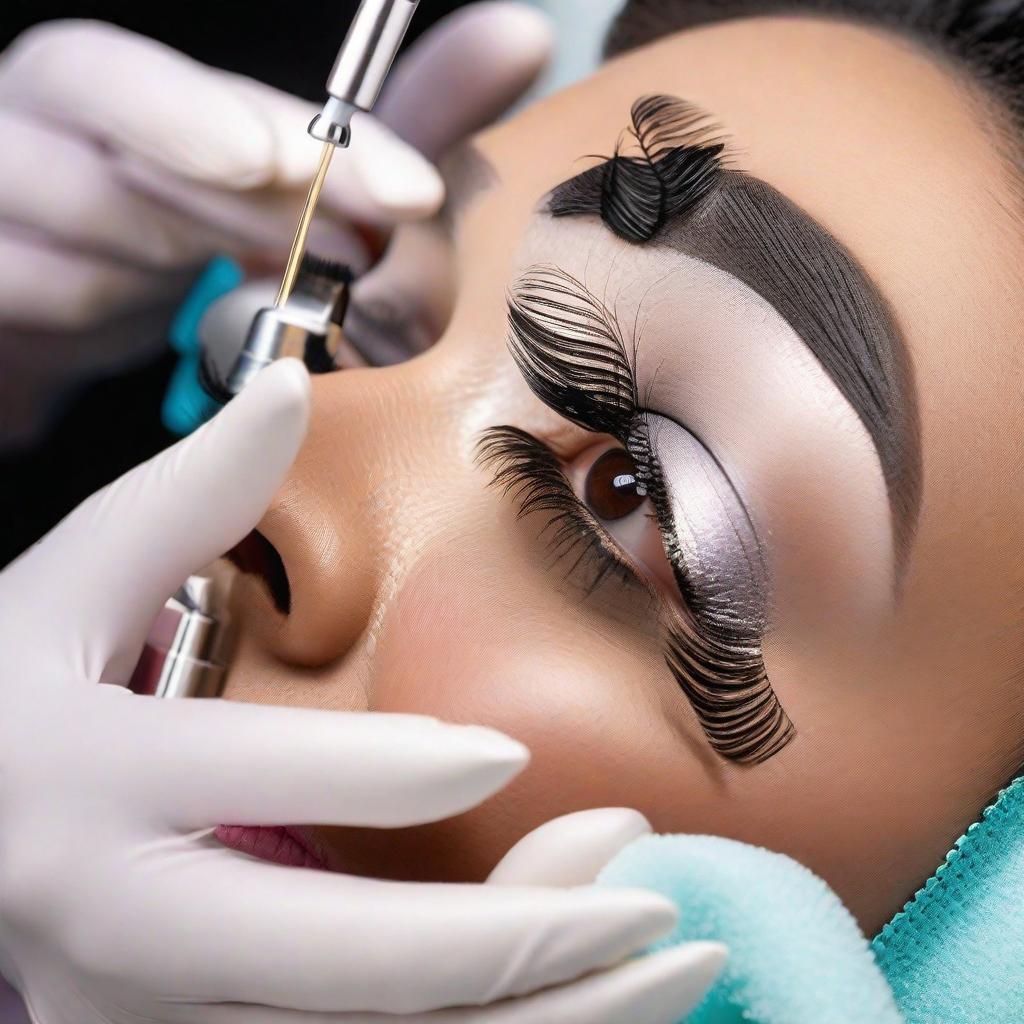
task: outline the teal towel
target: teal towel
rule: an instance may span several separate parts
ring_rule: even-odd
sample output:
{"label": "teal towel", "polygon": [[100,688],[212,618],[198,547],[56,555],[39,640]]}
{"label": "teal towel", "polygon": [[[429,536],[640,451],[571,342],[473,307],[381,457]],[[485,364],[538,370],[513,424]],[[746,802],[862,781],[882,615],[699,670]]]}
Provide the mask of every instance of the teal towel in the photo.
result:
{"label": "teal towel", "polygon": [[601,873],[600,884],[654,889],[676,902],[681,914],[674,933],[652,948],[661,948],[688,940],[711,939],[727,943],[730,955],[722,974],[702,1003],[685,1019],[688,1024],[899,1024],[904,1020],[856,922],[827,884],[791,858],[746,844],[714,836],[666,835],[644,837],[627,846]]}
{"label": "teal towel", "polygon": [[203,317],[213,303],[239,285],[245,277],[240,265],[225,255],[212,259],[197,279],[173,320],[169,332],[170,345],[179,353],[180,358],[168,386],[161,412],[163,422],[167,429],[180,436],[189,434],[213,415],[220,408],[203,390],[199,383],[199,344],[198,328]]}
{"label": "teal towel", "polygon": [[876,957],[887,976],[909,1024],[1010,1024],[1024,1020],[1024,776],[1005,788],[977,822],[958,841],[936,873],[872,942]]}

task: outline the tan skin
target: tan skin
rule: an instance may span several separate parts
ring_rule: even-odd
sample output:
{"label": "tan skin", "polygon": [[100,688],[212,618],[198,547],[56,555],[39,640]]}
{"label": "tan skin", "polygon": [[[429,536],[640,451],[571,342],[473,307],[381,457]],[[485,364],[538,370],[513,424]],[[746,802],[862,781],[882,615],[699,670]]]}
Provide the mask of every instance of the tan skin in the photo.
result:
{"label": "tan skin", "polygon": [[[558,814],[598,806],[635,806],[661,831],[719,834],[785,852],[832,884],[868,934],[873,934],[933,871],[951,844],[1022,761],[1019,600],[1022,577],[1020,330],[1024,310],[1015,270],[1024,258],[1013,188],[993,113],[950,71],[903,41],[869,30],[818,20],[765,19],[736,22],[680,34],[610,63],[590,79],[480,136],[477,145],[501,177],[460,211],[455,247],[454,311],[440,341],[428,353],[395,367],[349,371],[315,380],[311,435],[260,529],[281,553],[292,588],[292,613],[279,615],[258,578],[242,577],[238,604],[246,633],[227,693],[232,699],[348,710],[420,713],[495,726],[529,745],[533,762],[513,786],[471,813],[437,825],[400,831],[322,830],[339,867],[371,875],[420,879],[481,879],[521,835]],[[787,447],[786,423],[758,503],[772,528],[768,557],[778,587],[763,660],[797,732],[790,745],[764,764],[740,765],[716,755],[665,665],[652,605],[612,583],[586,599],[538,537],[544,517],[520,519],[474,460],[474,444],[487,426],[514,424],[553,446],[570,473],[601,442],[542,406],[520,378],[506,348],[506,289],[523,266],[537,261],[634,259],[604,229],[548,222],[536,205],[548,190],[586,165],[579,157],[611,150],[638,95],[656,92],[682,96],[710,113],[731,137],[737,165],[774,186],[814,217],[852,252],[888,299],[906,335],[919,399],[924,471],[923,501],[898,604],[863,600],[874,584],[857,559],[857,544],[888,563],[870,482],[851,489],[841,478],[859,450],[834,446],[820,456],[836,463],[818,474],[816,453]],[[442,286],[430,298],[447,320]]]}

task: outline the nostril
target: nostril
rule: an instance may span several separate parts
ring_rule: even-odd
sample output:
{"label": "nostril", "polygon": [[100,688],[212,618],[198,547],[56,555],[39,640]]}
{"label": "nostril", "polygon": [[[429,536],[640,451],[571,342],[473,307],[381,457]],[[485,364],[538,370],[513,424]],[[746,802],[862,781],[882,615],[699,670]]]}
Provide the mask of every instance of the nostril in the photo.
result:
{"label": "nostril", "polygon": [[276,608],[284,615],[289,614],[291,607],[291,588],[283,561],[279,553],[272,543],[258,531],[254,530],[230,551],[226,556],[241,572],[261,577],[266,584]]}

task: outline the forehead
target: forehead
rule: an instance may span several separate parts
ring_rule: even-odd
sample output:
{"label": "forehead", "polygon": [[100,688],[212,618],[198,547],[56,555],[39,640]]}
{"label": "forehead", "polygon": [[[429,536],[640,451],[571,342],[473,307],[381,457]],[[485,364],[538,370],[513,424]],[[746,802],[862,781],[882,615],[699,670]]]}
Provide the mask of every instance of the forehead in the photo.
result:
{"label": "forehead", "polygon": [[[628,122],[631,104],[641,95],[661,92],[680,97],[711,114],[729,139],[735,165],[780,190],[846,246],[881,288],[905,330],[921,392],[960,405],[949,391],[949,360],[967,359],[983,384],[1006,396],[1006,380],[995,353],[1016,348],[1021,306],[1005,299],[1019,293],[1015,269],[1021,263],[1020,221],[1009,212],[1015,191],[988,112],[958,76],[909,42],[880,32],[826,20],[773,18],[732,22],[676,35],[605,65],[597,74],[482,135],[476,142],[502,181],[469,210],[466,227],[496,239],[490,258],[481,259],[480,245],[468,244],[473,279],[480,288],[492,280],[502,290],[510,272],[509,255],[543,194],[592,162],[586,155],[610,153]],[[977,359],[979,332],[992,359]]]}
{"label": "forehead", "polygon": [[1001,205],[991,186],[1006,179],[1004,164],[979,104],[953,74],[908,42],[880,32],[823,20],[774,18],[733,22],[680,34],[609,63],[594,76],[483,135],[478,142],[505,180],[500,203],[534,204],[544,191],[586,166],[586,154],[608,154],[628,121],[630,106],[641,94],[662,93],[679,96],[711,114],[729,136],[737,165],[785,193],[847,245],[869,270],[912,306],[912,292],[918,290],[921,256],[951,269],[944,285],[957,284],[952,266],[963,262],[964,247],[987,250],[1000,233],[993,223]]}

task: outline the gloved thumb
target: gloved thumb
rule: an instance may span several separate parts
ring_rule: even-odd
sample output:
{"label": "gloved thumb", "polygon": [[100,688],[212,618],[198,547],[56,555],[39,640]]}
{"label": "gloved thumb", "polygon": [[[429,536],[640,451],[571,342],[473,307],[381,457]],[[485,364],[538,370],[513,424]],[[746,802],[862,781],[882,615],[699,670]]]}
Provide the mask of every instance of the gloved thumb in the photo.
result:
{"label": "gloved thumb", "polygon": [[309,379],[305,367],[295,359],[279,360],[261,374],[228,406],[195,434],[123,476],[79,506],[53,532],[5,572],[5,594],[16,593],[23,608],[46,610],[46,635],[70,646],[71,664],[79,662],[82,676],[93,682],[126,682],[157,612],[189,574],[217,558],[247,534],[261,518],[294,459],[304,437],[309,419]]}
{"label": "gloved thumb", "polygon": [[601,808],[573,813],[551,820],[528,834],[509,850],[489,876],[488,884],[569,887],[592,884],[605,865],[634,840],[651,832],[651,826],[644,816],[635,810],[623,808]]}

